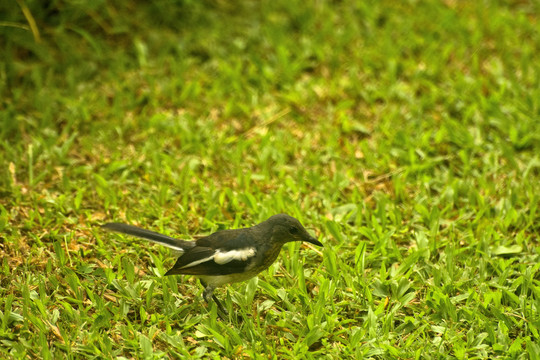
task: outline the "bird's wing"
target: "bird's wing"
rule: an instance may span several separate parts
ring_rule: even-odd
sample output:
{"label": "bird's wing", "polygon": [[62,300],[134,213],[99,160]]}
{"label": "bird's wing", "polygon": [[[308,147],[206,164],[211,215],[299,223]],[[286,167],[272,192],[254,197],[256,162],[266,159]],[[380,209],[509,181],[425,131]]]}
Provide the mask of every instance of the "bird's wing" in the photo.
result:
{"label": "bird's wing", "polygon": [[257,253],[257,250],[249,232],[229,230],[215,233],[203,239],[197,240],[197,246],[185,252],[177,261],[173,268],[168,271],[165,275],[178,274],[203,275],[224,275],[243,272],[248,265],[252,262]]}
{"label": "bird's wing", "polygon": [[196,246],[195,248],[191,249],[178,258],[177,262],[175,263],[174,267],[180,270],[184,269],[188,269],[209,261],[213,261],[216,251],[212,248]]}
{"label": "bird's wing", "polygon": [[235,229],[219,231],[200,239],[196,240],[197,246],[209,247],[217,250],[218,249],[230,250],[239,249],[251,246],[255,243],[256,239],[251,228],[244,228],[242,229]]}

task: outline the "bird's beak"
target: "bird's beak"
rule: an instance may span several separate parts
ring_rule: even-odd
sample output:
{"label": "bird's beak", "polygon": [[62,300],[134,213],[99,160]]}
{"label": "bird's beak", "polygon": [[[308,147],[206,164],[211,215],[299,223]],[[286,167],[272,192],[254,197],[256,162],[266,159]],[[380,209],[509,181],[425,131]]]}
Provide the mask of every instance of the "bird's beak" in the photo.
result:
{"label": "bird's beak", "polygon": [[311,236],[304,240],[312,244],[323,247],[323,244],[320,242],[315,238]]}

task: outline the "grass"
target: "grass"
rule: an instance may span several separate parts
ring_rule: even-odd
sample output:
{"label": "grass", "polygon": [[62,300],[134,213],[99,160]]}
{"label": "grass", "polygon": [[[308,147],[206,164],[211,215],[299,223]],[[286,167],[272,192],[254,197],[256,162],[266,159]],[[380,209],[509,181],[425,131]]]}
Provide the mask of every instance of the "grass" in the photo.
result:
{"label": "grass", "polygon": [[[514,1],[467,2],[449,1],[244,2],[238,7],[222,2],[169,1],[89,4],[69,0],[44,7],[39,2],[19,0],[17,6],[2,5],[0,73],[0,265],[0,358],[292,358],[455,359],[494,358],[540,359],[540,215],[540,71],[537,3]],[[182,238],[255,224],[278,212],[290,213],[313,231],[326,246],[321,251],[294,243],[284,248],[278,261],[256,279],[217,290],[217,294],[242,320],[219,321],[215,307],[202,302],[202,289],[192,277],[163,277],[175,260],[168,250],[133,239],[101,232],[98,225],[120,220]]]}

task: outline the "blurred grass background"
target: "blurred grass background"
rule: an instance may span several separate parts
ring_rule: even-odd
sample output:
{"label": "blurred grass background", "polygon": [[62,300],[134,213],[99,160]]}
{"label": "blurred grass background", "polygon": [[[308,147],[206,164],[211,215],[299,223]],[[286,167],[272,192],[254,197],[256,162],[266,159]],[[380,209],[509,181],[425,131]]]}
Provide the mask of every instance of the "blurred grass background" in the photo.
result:
{"label": "blurred grass background", "polygon": [[[4,358],[374,358],[378,359],[483,358],[540,359],[539,214],[540,120],[539,3],[534,1],[434,1],[245,1],[235,4],[223,1],[17,1],[0,3],[0,255],[0,352]],[[183,238],[227,228],[250,226],[282,211],[298,218],[326,244],[320,253],[293,243],[281,252],[280,260],[256,279],[220,290],[217,295],[245,320],[218,321],[214,309],[203,304],[200,286],[190,277],[162,277],[175,260],[168,251],[141,241],[101,233],[99,225],[108,221],[124,221]]]}

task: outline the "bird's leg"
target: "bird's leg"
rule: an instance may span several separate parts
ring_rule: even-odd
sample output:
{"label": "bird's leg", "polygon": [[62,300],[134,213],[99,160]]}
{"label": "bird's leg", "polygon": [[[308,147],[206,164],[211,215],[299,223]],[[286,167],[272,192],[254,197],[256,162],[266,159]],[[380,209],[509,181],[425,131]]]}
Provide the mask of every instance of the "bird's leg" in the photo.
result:
{"label": "bird's leg", "polygon": [[212,298],[215,302],[221,312],[226,316],[228,315],[228,312],[215,295],[212,295]]}
{"label": "bird's leg", "polygon": [[214,288],[213,286],[207,284],[201,280],[201,284],[205,287],[203,294],[204,299],[208,304],[212,299],[216,303],[220,317],[224,320],[228,316],[228,312],[215,295],[213,294]]}

